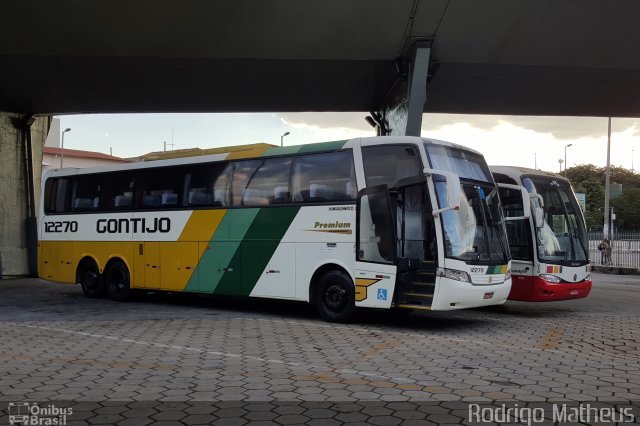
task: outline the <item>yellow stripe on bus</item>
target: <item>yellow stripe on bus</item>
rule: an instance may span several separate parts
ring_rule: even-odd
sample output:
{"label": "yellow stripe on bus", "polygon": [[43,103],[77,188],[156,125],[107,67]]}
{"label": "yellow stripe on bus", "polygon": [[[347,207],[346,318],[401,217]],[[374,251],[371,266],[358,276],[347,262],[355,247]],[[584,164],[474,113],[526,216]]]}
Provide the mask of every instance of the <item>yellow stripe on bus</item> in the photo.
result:
{"label": "yellow stripe on bus", "polygon": [[273,147],[273,145],[265,144],[255,144],[255,146],[250,146],[245,149],[240,149],[236,151],[230,153],[225,159],[225,161],[239,159],[258,157],[262,156],[268,149]]}
{"label": "yellow stripe on bus", "polygon": [[214,233],[215,232],[227,211],[227,209],[220,209],[218,210],[197,210],[193,211],[180,236],[179,235],[178,241],[210,241]]}

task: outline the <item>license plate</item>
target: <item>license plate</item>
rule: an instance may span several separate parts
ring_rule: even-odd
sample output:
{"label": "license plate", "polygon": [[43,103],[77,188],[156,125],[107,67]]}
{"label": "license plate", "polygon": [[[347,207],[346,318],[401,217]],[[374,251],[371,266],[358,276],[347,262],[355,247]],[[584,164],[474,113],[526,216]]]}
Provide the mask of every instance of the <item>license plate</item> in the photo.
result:
{"label": "license plate", "polygon": [[577,295],[579,294],[579,290],[571,290],[570,293],[570,295]]}
{"label": "license plate", "polygon": [[490,299],[494,296],[494,292],[488,292],[484,294],[483,299]]}

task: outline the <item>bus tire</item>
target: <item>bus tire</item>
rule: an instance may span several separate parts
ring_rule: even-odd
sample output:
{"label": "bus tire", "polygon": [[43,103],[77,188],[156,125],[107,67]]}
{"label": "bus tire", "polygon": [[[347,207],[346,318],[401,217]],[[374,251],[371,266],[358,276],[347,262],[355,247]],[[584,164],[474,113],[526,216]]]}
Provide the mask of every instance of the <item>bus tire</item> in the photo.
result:
{"label": "bus tire", "polygon": [[110,299],[116,301],[125,301],[129,300],[132,294],[132,291],[130,287],[130,275],[127,267],[121,260],[115,260],[109,267],[106,273],[105,281],[108,293]]}
{"label": "bus tire", "polygon": [[345,272],[337,270],[333,270],[327,272],[320,277],[316,286],[316,293],[314,299],[316,307],[321,317],[325,320],[330,322],[343,323],[348,322],[353,316],[355,312],[355,289],[352,280]]}
{"label": "bus tire", "polygon": [[94,260],[90,259],[86,259],[79,266],[77,274],[77,280],[80,284],[84,295],[89,298],[100,298],[105,296],[106,289],[102,275],[100,274],[98,266]]}

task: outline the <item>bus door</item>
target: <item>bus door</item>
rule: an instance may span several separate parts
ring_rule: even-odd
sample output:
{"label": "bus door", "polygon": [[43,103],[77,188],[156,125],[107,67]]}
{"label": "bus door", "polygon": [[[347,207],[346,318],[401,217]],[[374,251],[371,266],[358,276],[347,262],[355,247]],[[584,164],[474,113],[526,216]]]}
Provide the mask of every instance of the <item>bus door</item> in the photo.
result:
{"label": "bus door", "polygon": [[355,273],[355,296],[356,306],[384,308],[389,308],[394,296],[396,273],[396,241],[394,221],[388,189],[385,184],[361,190],[358,195],[357,206],[356,254]]}
{"label": "bus door", "polygon": [[391,193],[391,202],[395,209],[395,219],[397,240],[396,247],[398,272],[397,273],[397,288],[395,298],[396,306],[409,305],[430,308],[435,294],[435,276],[437,256],[437,243],[431,205],[427,192],[427,187],[424,178],[411,178],[402,181],[416,181],[397,186]]}
{"label": "bus door", "polygon": [[498,183],[499,192],[504,215],[508,241],[512,260],[512,286],[509,298],[519,300],[528,300],[532,291],[534,271],[534,248],[531,223],[531,207],[529,193],[523,186]]}

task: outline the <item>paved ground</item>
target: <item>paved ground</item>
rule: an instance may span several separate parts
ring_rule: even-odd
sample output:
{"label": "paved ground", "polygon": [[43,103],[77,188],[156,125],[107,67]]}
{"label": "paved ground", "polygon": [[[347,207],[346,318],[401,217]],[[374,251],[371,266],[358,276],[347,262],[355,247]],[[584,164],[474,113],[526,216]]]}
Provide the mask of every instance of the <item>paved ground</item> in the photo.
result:
{"label": "paved ground", "polygon": [[169,424],[239,424],[259,420],[271,424],[362,422],[389,424],[459,423],[466,421],[470,402],[487,404],[505,400],[525,406],[548,401],[619,404],[640,401],[640,276],[616,276],[595,274],[593,292],[587,299],[541,304],[511,303],[489,309],[446,312],[417,312],[400,318],[383,311],[362,312],[356,325],[335,325],[322,322],[308,305],[267,301],[243,301],[153,294],[129,304],[83,298],[80,288],[34,280],[0,281],[0,402],[4,411],[8,402],[29,401],[73,408],[67,424],[88,422],[98,424],[146,424],[165,420]]}

